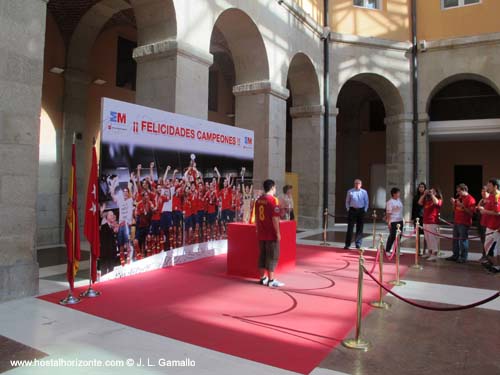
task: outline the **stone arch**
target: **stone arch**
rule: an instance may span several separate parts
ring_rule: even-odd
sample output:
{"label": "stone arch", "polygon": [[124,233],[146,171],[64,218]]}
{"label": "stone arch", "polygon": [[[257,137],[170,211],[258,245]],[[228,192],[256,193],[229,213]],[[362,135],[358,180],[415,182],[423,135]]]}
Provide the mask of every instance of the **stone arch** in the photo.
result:
{"label": "stone arch", "polygon": [[[337,206],[337,215],[346,214],[342,204],[345,197],[345,190],[351,187],[353,179],[361,177],[370,195],[370,205],[374,208],[383,210],[389,190],[395,186],[400,188],[406,207],[411,207],[411,198],[413,174],[413,141],[412,118],[410,114],[406,114],[404,102],[399,89],[388,79],[381,75],[373,73],[362,73],[352,77],[343,84],[339,92],[338,99],[339,114],[336,122],[339,128],[337,146],[337,166],[336,201],[341,202]],[[346,90],[350,90],[350,94],[346,97]]]}
{"label": "stone arch", "polygon": [[[93,136],[98,137],[96,131],[88,127],[87,111],[89,106],[89,90],[92,79],[89,63],[93,46],[101,33],[117,13],[133,10],[137,32],[138,43],[151,43],[147,45],[166,41],[175,41],[177,27],[175,11],[173,0],[100,0],[84,13],[73,32],[69,41],[64,79],[63,127],[62,144],[62,177],[63,191],[61,208],[65,206],[66,199],[65,194],[69,170],[67,165],[70,161],[71,146],[73,133],[82,134],[82,157],[77,157],[77,168],[83,176],[87,174],[87,169],[90,163],[87,152],[83,151],[91,142]],[[137,81],[145,80],[139,73],[138,69]],[[138,83],[137,93],[144,91]],[[81,184],[81,196],[84,192],[85,184]],[[65,212],[61,212],[62,217]]]}
{"label": "stone arch", "polygon": [[315,229],[321,226],[321,202],[323,183],[323,175],[317,171],[322,170],[322,138],[323,140],[322,116],[324,109],[321,103],[321,97],[317,71],[312,61],[306,54],[299,52],[293,56],[289,66],[287,81],[290,92],[290,97],[287,102],[287,130],[286,147],[287,161],[286,165],[287,171],[297,175],[298,185],[293,187],[298,190],[298,224],[300,228],[308,228]]}
{"label": "stone arch", "polygon": [[312,60],[305,54],[299,51],[291,60],[288,72],[288,79],[294,108],[295,107],[301,106],[320,105],[320,88],[318,78],[318,74]]}
{"label": "stone arch", "polygon": [[[285,126],[286,100],[289,95],[288,90],[271,82],[268,55],[264,40],[256,24],[250,16],[241,9],[229,8],[220,13],[214,24],[211,37],[218,33],[217,39],[221,41],[233,61],[234,69],[234,85],[232,89],[235,99],[234,125],[246,129],[253,130],[256,140],[255,149],[253,182],[258,185],[268,178],[273,178],[280,187],[284,182],[284,162],[286,130]],[[213,51],[212,44],[209,49]]]}
{"label": "stone arch", "polygon": [[139,44],[147,44],[167,39],[175,39],[177,24],[176,26],[175,8],[172,0],[131,0],[131,3],[124,0],[101,0],[89,9],[80,20],[71,38],[68,50],[68,67],[72,69],[78,69],[82,71],[86,71],[90,51],[94,42],[104,26],[116,13],[133,8],[138,31],[138,40]]}
{"label": "stone arch", "polygon": [[[363,83],[375,91],[382,100],[386,113],[387,117],[398,115],[404,113],[404,101],[398,88],[387,78],[381,75],[374,73],[361,73],[350,78],[346,83],[350,81]],[[339,94],[345,84],[341,86]]]}
{"label": "stone arch", "polygon": [[236,77],[236,85],[252,82],[264,81],[269,80],[269,67],[267,51],[261,34],[255,22],[242,10],[235,8],[231,8],[222,12],[216,20],[214,27],[218,29],[226,41],[234,62]]}
{"label": "stone arch", "polygon": [[426,100],[426,113],[430,112],[429,111],[432,100],[435,96],[440,91],[447,86],[453,83],[465,80],[470,80],[477,81],[489,86],[496,91],[496,93],[500,94],[500,88],[493,80],[489,78],[484,75],[472,73],[459,73],[447,77],[443,79],[438,83],[434,87],[430,92]]}
{"label": "stone arch", "polygon": [[138,31],[138,44],[143,45],[155,43],[164,40],[175,40],[177,37],[177,19],[175,5],[173,0],[131,0],[135,15]]}

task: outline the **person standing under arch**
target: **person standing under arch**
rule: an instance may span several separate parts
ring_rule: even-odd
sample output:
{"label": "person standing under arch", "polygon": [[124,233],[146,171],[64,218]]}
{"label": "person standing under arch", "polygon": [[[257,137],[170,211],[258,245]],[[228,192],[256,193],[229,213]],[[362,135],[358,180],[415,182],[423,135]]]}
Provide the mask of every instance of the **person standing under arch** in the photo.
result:
{"label": "person standing under arch", "polygon": [[399,238],[400,241],[403,228],[403,205],[400,199],[401,192],[399,188],[395,187],[391,189],[391,199],[387,201],[386,206],[386,219],[390,232],[386,245],[386,252],[390,252],[394,242],[396,238],[398,225],[399,225],[401,232]]}
{"label": "person standing under arch", "polygon": [[355,244],[357,249],[361,248],[363,234],[364,220],[365,213],[367,212],[369,205],[369,200],[367,191],[362,188],[362,182],[359,178],[354,181],[354,188],[348,190],[346,198],[346,209],[348,212],[348,225],[344,249],[349,249],[351,244],[354,226],[356,223],[356,233]]}

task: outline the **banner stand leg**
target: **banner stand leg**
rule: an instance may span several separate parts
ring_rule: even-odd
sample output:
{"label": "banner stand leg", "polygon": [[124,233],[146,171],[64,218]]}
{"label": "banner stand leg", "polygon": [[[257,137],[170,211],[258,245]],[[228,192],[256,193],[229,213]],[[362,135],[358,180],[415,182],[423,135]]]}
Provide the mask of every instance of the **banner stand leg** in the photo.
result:
{"label": "banner stand leg", "polygon": [[81,302],[81,300],[73,295],[71,288],[70,288],[68,292],[68,296],[65,298],[59,301],[59,304],[64,305],[73,305]]}
{"label": "banner stand leg", "polygon": [[80,294],[80,297],[93,298],[97,297],[101,295],[101,292],[97,291],[92,288],[92,260],[93,262],[92,255],[92,251],[90,251],[90,257],[89,262],[90,260],[89,277],[89,285],[88,289]]}

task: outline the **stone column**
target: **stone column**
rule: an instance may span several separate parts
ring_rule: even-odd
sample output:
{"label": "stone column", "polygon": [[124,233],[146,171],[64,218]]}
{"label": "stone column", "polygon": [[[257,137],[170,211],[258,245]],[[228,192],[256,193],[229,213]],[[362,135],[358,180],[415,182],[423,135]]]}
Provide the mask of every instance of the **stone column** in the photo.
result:
{"label": "stone column", "polygon": [[158,42],[141,46],[134,50],[134,58],[137,62],[136,103],[147,106],[202,119],[208,119],[208,86],[209,68],[213,62],[213,57],[210,53],[198,50],[188,44],[173,40],[165,40]]}
{"label": "stone column", "polygon": [[[337,144],[337,122],[338,108],[334,107],[331,107],[329,113],[330,114],[329,119],[329,195],[328,202],[329,212],[334,215],[336,208],[336,188],[337,160],[336,156]],[[335,222],[334,218],[330,217],[328,222],[332,228]],[[340,202],[341,205],[344,202]]]}
{"label": "stone column", "polygon": [[236,97],[236,111],[235,126],[255,131],[254,183],[256,187],[260,188],[263,181],[268,178],[274,179],[280,189],[285,181],[286,147],[286,100],[289,95],[289,91],[268,81],[259,81],[235,86],[232,91]]}
{"label": "stone column", "polygon": [[[76,161],[79,219],[80,228],[83,228],[83,213],[86,189],[86,180],[88,176],[86,163],[90,150],[83,147],[84,145],[83,139],[88,136],[89,128],[87,122],[88,93],[91,80],[90,75],[87,73],[75,68],[68,67],[65,71],[64,76],[65,80],[64,93],[64,106],[62,140],[62,173],[60,215],[62,224],[66,218],[66,210],[68,199],[68,181],[71,170],[71,157],[73,138],[73,134],[77,135],[76,144]],[[60,236],[60,243],[64,242],[63,233],[64,228],[62,226]]]}
{"label": "stone column", "polygon": [[323,194],[323,119],[324,107],[319,105],[294,107],[289,110],[292,117],[292,172],[298,174],[300,188],[299,191],[299,208],[298,227],[308,229],[316,229],[321,227],[322,220]]}
{"label": "stone column", "polygon": [[429,139],[428,129],[429,123],[429,116],[425,113],[420,113],[419,116],[418,128],[417,149],[418,164],[417,177],[418,182],[425,182],[429,184]]}
{"label": "stone column", "polygon": [[0,0],[0,32],[2,43],[2,51],[0,58],[0,212],[0,301],[32,295],[38,293],[38,267],[35,244],[36,230],[36,202],[41,103],[41,93],[43,77],[43,64],[46,11],[46,0]]}
{"label": "stone column", "polygon": [[402,114],[385,118],[386,128],[386,189],[388,196],[392,187],[397,187],[401,189],[401,197],[404,207],[404,216],[405,220],[409,220],[411,215],[412,200],[413,196],[413,139],[412,114]]}

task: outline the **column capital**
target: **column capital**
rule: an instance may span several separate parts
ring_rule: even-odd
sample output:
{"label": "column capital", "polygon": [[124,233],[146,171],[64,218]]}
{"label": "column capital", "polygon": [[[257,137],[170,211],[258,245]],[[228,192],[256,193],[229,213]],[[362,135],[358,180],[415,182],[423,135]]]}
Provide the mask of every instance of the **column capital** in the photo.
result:
{"label": "column capital", "polygon": [[426,112],[421,112],[423,113],[419,113],[418,118],[418,122],[421,123],[428,123],[430,121],[430,117],[429,116]]}
{"label": "column capital", "polygon": [[290,114],[292,118],[305,118],[309,117],[320,116],[324,114],[325,110],[324,106],[320,105],[307,105],[305,106],[301,106],[291,107],[290,110]]}
{"label": "column capital", "polygon": [[251,82],[238,85],[233,87],[233,94],[236,96],[241,96],[254,95],[263,93],[272,95],[284,100],[288,99],[290,94],[289,90],[285,88],[270,81],[259,81],[255,82]]}
{"label": "column capital", "polygon": [[409,113],[402,113],[404,114],[400,114],[387,117],[384,119],[384,123],[388,126],[396,124],[407,123],[407,122],[411,123],[413,120],[413,114]]}
{"label": "column capital", "polygon": [[339,110],[338,108],[334,106],[330,106],[329,109],[329,114],[331,117],[336,116],[339,114]]}
{"label": "column capital", "polygon": [[166,58],[181,55],[206,66],[211,66],[213,63],[213,55],[204,51],[198,49],[190,44],[171,39],[168,39],[137,47],[133,50],[133,58],[138,62],[148,61],[162,58]]}

